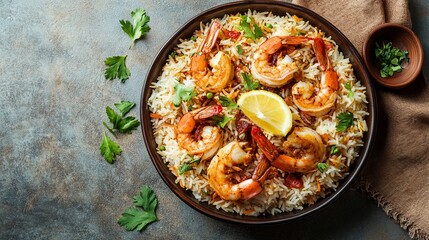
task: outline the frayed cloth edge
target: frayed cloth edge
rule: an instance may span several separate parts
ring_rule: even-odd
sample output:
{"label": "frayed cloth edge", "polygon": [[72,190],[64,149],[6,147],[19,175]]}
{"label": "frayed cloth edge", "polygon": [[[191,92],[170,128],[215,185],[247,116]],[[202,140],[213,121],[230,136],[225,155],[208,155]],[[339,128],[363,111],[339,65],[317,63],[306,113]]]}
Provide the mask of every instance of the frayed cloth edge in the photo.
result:
{"label": "frayed cloth edge", "polygon": [[425,240],[429,240],[429,233],[421,229],[417,226],[411,221],[402,214],[394,209],[390,202],[385,199],[378,191],[374,190],[369,182],[365,180],[361,180],[359,185],[361,190],[370,194],[371,197],[376,200],[378,204],[386,213],[389,216],[395,220],[395,222],[399,223],[402,228],[407,231],[410,237],[414,239]]}

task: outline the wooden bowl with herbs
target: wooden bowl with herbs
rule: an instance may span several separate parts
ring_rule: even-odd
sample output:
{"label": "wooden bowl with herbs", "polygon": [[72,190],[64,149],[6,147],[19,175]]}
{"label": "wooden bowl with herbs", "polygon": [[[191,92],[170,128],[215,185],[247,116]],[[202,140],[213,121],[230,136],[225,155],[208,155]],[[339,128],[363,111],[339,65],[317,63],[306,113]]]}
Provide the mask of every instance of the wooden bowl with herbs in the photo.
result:
{"label": "wooden bowl with herbs", "polygon": [[375,80],[381,85],[392,88],[401,88],[406,86],[413,82],[418,76],[422,69],[424,53],[419,39],[415,33],[410,29],[402,25],[386,23],[378,26],[369,34],[364,43],[363,48],[363,57],[370,73]]}

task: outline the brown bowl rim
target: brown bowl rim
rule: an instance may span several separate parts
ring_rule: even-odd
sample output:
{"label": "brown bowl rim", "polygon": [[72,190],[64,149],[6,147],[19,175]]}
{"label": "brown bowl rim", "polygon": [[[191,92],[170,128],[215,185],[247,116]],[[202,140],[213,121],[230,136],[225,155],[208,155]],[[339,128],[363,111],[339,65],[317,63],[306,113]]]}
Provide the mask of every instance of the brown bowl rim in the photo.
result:
{"label": "brown bowl rim", "polygon": [[[254,0],[252,1],[239,1],[227,3],[216,6],[204,11],[193,17],[179,28],[160,49],[153,61],[146,75],[145,81],[142,89],[140,105],[140,116],[142,132],[145,144],[152,162],[162,179],[176,196],[188,205],[199,212],[216,219],[237,223],[257,225],[281,223],[298,219],[315,213],[338,199],[357,179],[362,168],[372,149],[376,131],[377,111],[376,97],[375,90],[371,82],[367,68],[357,50],[341,31],[318,14],[306,8],[286,2],[274,1]],[[272,215],[266,215],[254,217],[241,215],[234,213],[228,213],[213,206],[195,199],[191,192],[182,188],[175,183],[176,178],[168,169],[161,157],[157,152],[156,145],[153,135],[153,130],[149,115],[150,113],[147,101],[152,91],[149,84],[157,79],[166,60],[168,55],[173,49],[178,42],[178,38],[191,37],[192,33],[196,28],[192,28],[189,35],[183,34],[184,30],[188,29],[193,25],[197,26],[201,21],[205,22],[216,16],[218,17],[230,13],[247,12],[248,9],[260,11],[270,11],[274,13],[282,12],[282,14],[288,13],[295,13],[307,20],[314,26],[318,27],[329,34],[338,44],[340,40],[344,44],[340,48],[344,54],[350,53],[349,57],[353,65],[355,73],[361,74],[360,79],[361,83],[366,86],[367,90],[368,109],[369,115],[366,119],[369,131],[364,134],[364,144],[359,152],[359,156],[354,162],[348,176],[342,179],[336,190],[328,194],[325,198],[319,199],[315,204],[308,206],[301,210]],[[158,71],[154,70],[158,67]]]}
{"label": "brown bowl rim", "polygon": [[[362,53],[364,61],[367,66],[369,72],[374,79],[380,84],[387,87],[395,89],[406,87],[416,80],[421,72],[422,71],[424,54],[423,48],[420,40],[418,36],[409,28],[403,25],[395,23],[384,23],[379,25],[373,29],[371,31],[367,36],[364,42],[362,49]],[[369,65],[369,61],[370,56],[368,56],[369,52],[367,52],[367,48],[371,41],[376,41],[372,37],[378,32],[388,28],[398,28],[404,31],[412,36],[416,45],[418,53],[419,53],[416,59],[418,62],[417,69],[411,77],[407,79],[402,78],[400,82],[389,82],[388,79],[390,78],[383,78],[379,76],[378,72],[373,71]]]}

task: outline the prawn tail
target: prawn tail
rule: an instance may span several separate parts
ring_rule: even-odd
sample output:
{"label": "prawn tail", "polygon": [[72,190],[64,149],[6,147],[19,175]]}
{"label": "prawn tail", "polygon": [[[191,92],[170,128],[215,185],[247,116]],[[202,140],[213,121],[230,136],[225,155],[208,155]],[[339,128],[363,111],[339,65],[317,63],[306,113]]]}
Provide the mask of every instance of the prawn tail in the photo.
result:
{"label": "prawn tail", "polygon": [[246,200],[250,199],[256,196],[260,193],[261,193],[263,189],[261,185],[258,181],[254,181],[253,179],[248,179],[244,181],[239,183],[239,184],[233,186],[232,189],[233,192],[237,191],[241,194],[240,198]]}
{"label": "prawn tail", "polygon": [[282,43],[285,45],[299,45],[309,40],[309,38],[304,36],[286,36],[288,37],[284,37]]}
{"label": "prawn tail", "polygon": [[259,148],[266,157],[271,161],[275,160],[279,154],[277,147],[269,141],[269,140],[262,132],[259,127],[253,126],[251,130],[251,134],[253,138],[256,142]]}
{"label": "prawn tail", "polygon": [[290,157],[286,155],[279,155],[275,160],[271,162],[271,165],[286,172],[294,172],[294,167],[297,160],[294,158]]}
{"label": "prawn tail", "polygon": [[214,106],[210,106],[203,108],[198,109],[193,111],[192,114],[193,112],[194,119],[199,120],[207,119],[208,118],[219,115],[222,113],[222,109],[223,110],[221,105],[218,105]]}
{"label": "prawn tail", "polygon": [[327,62],[327,58],[325,49],[325,45],[323,39],[319,38],[314,38],[314,51],[318,62],[322,71],[325,71],[327,68],[328,63]]}
{"label": "prawn tail", "polygon": [[259,180],[264,174],[270,166],[270,161],[266,158],[264,154],[261,154],[260,156],[261,160],[260,161],[257,165],[252,176],[252,179],[255,180]]}
{"label": "prawn tail", "polygon": [[221,25],[219,21],[218,20],[214,20],[205,39],[204,39],[202,44],[200,46],[201,49],[198,50],[201,51],[205,53],[209,53],[215,45],[219,35],[220,29],[221,31]]}
{"label": "prawn tail", "polygon": [[332,69],[328,69],[325,73],[325,79],[327,86],[331,89],[335,91],[337,91],[339,87],[338,76],[336,72]]}

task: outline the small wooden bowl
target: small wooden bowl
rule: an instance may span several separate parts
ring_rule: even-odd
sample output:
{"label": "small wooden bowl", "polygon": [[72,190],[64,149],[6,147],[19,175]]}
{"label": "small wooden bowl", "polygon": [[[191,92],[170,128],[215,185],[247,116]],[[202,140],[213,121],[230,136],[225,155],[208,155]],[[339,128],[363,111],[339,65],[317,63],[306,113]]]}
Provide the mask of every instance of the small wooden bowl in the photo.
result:
{"label": "small wooden bowl", "polygon": [[[401,88],[407,86],[416,79],[421,71],[423,63],[424,54],[420,40],[412,30],[402,25],[387,23],[378,26],[369,34],[364,43],[363,48],[363,57],[369,71],[373,78],[382,85],[391,88]],[[402,64],[402,72],[395,72],[393,76],[384,78],[380,76],[381,63],[376,59],[375,54],[376,44],[377,42],[381,47],[384,41],[385,44],[392,42],[393,47],[396,47],[403,51],[408,49],[409,55],[408,53],[409,62],[403,61]]]}

